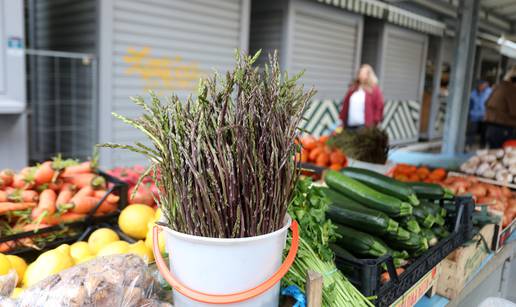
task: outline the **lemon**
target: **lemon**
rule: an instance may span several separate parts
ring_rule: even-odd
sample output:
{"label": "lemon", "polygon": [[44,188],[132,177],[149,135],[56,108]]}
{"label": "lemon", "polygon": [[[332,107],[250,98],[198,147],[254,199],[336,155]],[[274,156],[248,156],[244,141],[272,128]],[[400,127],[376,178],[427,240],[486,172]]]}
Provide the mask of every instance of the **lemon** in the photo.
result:
{"label": "lemon", "polygon": [[5,257],[7,257],[13,269],[14,268],[15,269],[18,276],[18,284],[21,284],[23,278],[26,270],[27,268],[27,264],[23,258],[13,255],[8,255]]}
{"label": "lemon", "polygon": [[94,254],[98,253],[100,249],[112,242],[118,241],[119,237],[117,233],[112,230],[108,228],[101,228],[94,231],[90,236],[88,240],[88,244],[91,252]]}
{"label": "lemon", "polygon": [[130,247],[129,243],[128,243],[124,241],[116,241],[108,244],[101,249],[97,254],[98,257],[103,256],[117,254],[124,254],[129,252],[129,247]]}
{"label": "lemon", "polygon": [[8,258],[8,257],[3,254],[0,253],[0,276],[3,275],[8,274],[11,269],[13,269],[13,268]]}
{"label": "lemon", "polygon": [[75,243],[71,245],[70,250],[70,254],[72,258],[73,258],[75,263],[82,263],[83,261],[80,262],[78,261],[86,257],[90,257],[90,255],[92,259],[94,256],[90,250],[89,245],[87,242],[81,241]]}
{"label": "lemon", "polygon": [[147,263],[154,261],[154,256],[152,250],[149,248],[147,246],[142,240],[139,240],[139,241],[135,243],[130,245],[129,252],[129,253],[133,253],[139,256]]}
{"label": "lemon", "polygon": [[122,210],[119,217],[118,222],[120,229],[126,234],[136,239],[144,239],[147,233],[148,227],[147,225],[149,221],[154,220],[155,213],[153,209],[147,205],[139,204],[134,204],[128,206]]}
{"label": "lemon", "polygon": [[51,275],[56,274],[74,265],[72,257],[62,252],[62,250],[55,249],[43,253],[32,263],[28,266],[25,272],[23,279],[23,284],[25,287],[29,287],[33,285],[43,279]]}
{"label": "lemon", "polygon": [[12,293],[11,296],[11,298],[15,299],[19,297],[21,295],[24,290],[24,289],[16,287]]}
{"label": "lemon", "polygon": [[157,221],[159,221],[162,215],[162,210],[159,208],[157,208],[155,212],[154,220]]}
{"label": "lemon", "polygon": [[62,244],[56,248],[55,249],[65,254],[66,255],[71,255],[71,250],[70,245],[66,244]]}
{"label": "lemon", "polygon": [[[152,228],[150,228],[147,233],[145,241],[145,245],[152,251],[153,242],[152,238],[153,234],[153,232]],[[163,232],[160,232],[158,236],[158,243],[160,252],[163,253],[165,252],[165,241]]]}
{"label": "lemon", "polygon": [[79,258],[76,260],[75,259],[75,263],[76,265],[81,264],[85,262],[89,261],[95,258],[95,256],[90,254],[91,255],[84,255],[83,257]]}
{"label": "lemon", "polygon": [[148,231],[152,231],[152,229],[156,224],[155,225],[155,220],[150,220],[149,222],[148,220],[147,227]]}

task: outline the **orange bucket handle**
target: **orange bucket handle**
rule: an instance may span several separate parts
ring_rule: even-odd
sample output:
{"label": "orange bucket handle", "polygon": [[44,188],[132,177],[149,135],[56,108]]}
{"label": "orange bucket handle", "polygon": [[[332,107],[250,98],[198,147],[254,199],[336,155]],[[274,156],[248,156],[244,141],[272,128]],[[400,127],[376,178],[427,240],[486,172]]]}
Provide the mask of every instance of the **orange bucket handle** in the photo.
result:
{"label": "orange bucket handle", "polygon": [[288,271],[295,259],[299,245],[299,233],[297,221],[293,220],[290,227],[292,231],[292,239],[290,251],[278,271],[267,280],[252,289],[247,290],[230,294],[210,294],[197,291],[190,288],[178,281],[170,272],[159,250],[158,235],[161,230],[158,226],[154,226],[153,231],[153,251],[158,269],[166,281],[177,291],[189,299],[204,303],[213,304],[228,304],[237,303],[248,300],[262,294],[277,284]]}

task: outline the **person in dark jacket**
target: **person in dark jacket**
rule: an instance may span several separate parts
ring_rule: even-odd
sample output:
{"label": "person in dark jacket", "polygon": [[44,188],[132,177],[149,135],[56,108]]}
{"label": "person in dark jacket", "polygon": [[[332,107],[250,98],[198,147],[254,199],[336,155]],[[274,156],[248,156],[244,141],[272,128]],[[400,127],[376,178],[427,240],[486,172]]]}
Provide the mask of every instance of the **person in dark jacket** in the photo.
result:
{"label": "person in dark jacket", "polygon": [[501,148],[504,142],[510,139],[516,139],[516,67],[512,67],[505,76],[503,81],[497,85],[487,102],[485,121],[487,126],[486,131],[486,140],[490,148]]}
{"label": "person in dark jacket", "polygon": [[371,66],[367,64],[363,64],[358,71],[356,79],[350,87],[343,101],[342,108],[339,116],[342,121],[344,127],[350,129],[356,129],[362,127],[366,127],[375,126],[381,123],[383,116],[384,101],[382,93],[378,85],[378,80]]}

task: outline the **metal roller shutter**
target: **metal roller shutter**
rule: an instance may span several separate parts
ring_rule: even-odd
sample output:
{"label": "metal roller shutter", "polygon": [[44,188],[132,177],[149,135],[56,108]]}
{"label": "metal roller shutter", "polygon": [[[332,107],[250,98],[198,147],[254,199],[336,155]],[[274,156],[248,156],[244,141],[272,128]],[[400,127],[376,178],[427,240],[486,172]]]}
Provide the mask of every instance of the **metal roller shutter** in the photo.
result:
{"label": "metal roller shutter", "polygon": [[362,31],[362,17],[345,12],[333,9],[322,4],[302,1],[294,1],[293,28],[293,40],[290,46],[289,70],[293,72],[305,71],[302,81],[306,86],[314,86],[318,92],[315,98],[319,99],[342,100],[359,63]]}
{"label": "metal roller shutter", "polygon": [[249,50],[253,54],[259,50],[261,50],[261,56],[257,62],[258,65],[262,65],[267,62],[269,54],[272,54],[276,49],[281,61],[283,27],[285,18],[285,6],[280,2],[273,0],[263,0],[259,1],[253,1],[251,11],[250,33]]}
{"label": "metal roller shutter", "polygon": [[[175,0],[115,0],[113,8],[111,58],[112,56],[112,102],[111,110],[115,112],[133,117],[138,116],[141,110],[128,100],[130,96],[145,94],[146,90],[151,89],[163,97],[174,92],[183,99],[196,90],[199,78],[210,73],[215,69],[222,72],[232,68],[234,61],[234,52],[236,48],[246,48],[248,21],[245,10],[249,8],[249,0],[191,0],[187,1]],[[112,120],[110,126],[111,132],[109,138],[112,142],[127,143],[146,140],[139,132],[117,120]],[[140,156],[120,151],[116,151],[111,154],[110,164],[127,165],[145,161]]]}
{"label": "metal roller shutter", "polygon": [[421,101],[424,77],[425,64],[427,48],[427,36],[408,30],[400,29],[392,27],[385,27],[385,44],[383,50],[383,67],[380,78],[381,82],[381,86],[386,100],[408,100]]}

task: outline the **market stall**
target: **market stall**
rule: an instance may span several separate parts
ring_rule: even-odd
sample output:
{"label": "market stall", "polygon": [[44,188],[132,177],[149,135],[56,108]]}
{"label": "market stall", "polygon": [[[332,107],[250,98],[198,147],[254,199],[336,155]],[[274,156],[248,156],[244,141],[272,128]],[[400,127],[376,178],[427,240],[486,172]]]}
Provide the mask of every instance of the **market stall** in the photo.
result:
{"label": "market stall", "polygon": [[388,168],[388,135],[376,126],[352,132],[343,130],[321,137],[301,135],[299,130],[302,114],[315,92],[302,86],[296,76],[290,79],[283,75],[277,57],[270,58],[266,69],[256,69],[257,55],[237,54],[235,67],[223,77],[213,77],[202,80],[197,96],[186,101],[175,95],[166,104],[155,94],[134,98],[132,103],[145,115],[134,118],[115,113],[115,119],[135,129],[148,139],[145,144],[137,140],[132,144],[107,143],[98,145],[111,150],[128,150],[149,159],[147,166],[119,167],[104,172],[98,168],[96,153],[89,162],[59,157],[17,170],[1,170],[0,175],[0,247],[0,304],[11,306],[109,306],[191,306],[225,304],[244,306],[303,306],[308,301],[316,306],[404,306],[416,304],[425,295],[456,300],[473,281],[477,270],[495,270],[486,260],[501,261],[513,247],[509,238],[516,225],[516,198],[512,189],[514,152],[511,147],[480,152],[457,169],[429,168],[423,165],[398,164]]}

